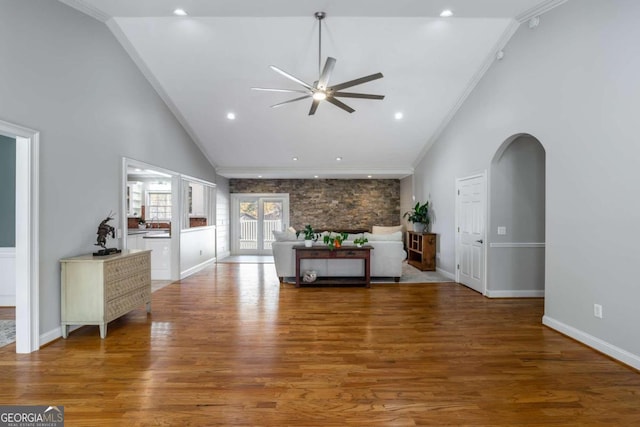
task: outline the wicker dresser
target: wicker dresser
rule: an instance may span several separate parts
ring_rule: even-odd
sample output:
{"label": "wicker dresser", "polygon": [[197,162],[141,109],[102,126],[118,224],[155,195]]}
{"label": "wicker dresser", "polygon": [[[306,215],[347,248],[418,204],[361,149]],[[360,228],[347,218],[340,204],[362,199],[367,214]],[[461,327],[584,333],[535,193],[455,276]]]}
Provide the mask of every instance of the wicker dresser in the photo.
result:
{"label": "wicker dresser", "polygon": [[63,338],[68,338],[68,325],[99,325],[101,338],[106,338],[107,323],[146,303],[147,312],[151,312],[151,270],[149,250],[129,250],[121,253],[102,257],[95,257],[90,254],[61,260],[61,321]]}

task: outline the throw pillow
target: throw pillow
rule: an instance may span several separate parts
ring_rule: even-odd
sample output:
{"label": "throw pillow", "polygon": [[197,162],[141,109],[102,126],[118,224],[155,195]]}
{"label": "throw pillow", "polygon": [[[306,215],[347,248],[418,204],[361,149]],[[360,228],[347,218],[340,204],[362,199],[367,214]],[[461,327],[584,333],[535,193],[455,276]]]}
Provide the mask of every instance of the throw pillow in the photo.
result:
{"label": "throw pillow", "polygon": [[403,225],[400,225],[396,226],[372,226],[372,230],[371,233],[374,234],[389,234],[394,233],[398,231],[402,232],[404,231],[404,227]]}
{"label": "throw pillow", "polygon": [[280,242],[287,241],[294,241],[298,240],[297,236],[296,236],[295,232],[287,231],[279,231],[273,230],[273,234],[276,241]]}
{"label": "throw pillow", "polygon": [[386,234],[382,234],[364,233],[364,237],[371,241],[402,241],[402,237],[403,235],[402,231],[398,231]]}

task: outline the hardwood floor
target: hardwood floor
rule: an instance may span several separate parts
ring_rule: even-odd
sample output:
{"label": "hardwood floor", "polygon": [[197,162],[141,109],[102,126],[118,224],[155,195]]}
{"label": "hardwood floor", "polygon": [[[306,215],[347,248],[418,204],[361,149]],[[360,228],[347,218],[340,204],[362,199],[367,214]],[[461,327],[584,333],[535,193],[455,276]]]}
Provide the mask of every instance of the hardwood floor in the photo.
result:
{"label": "hardwood floor", "polygon": [[101,341],[97,327],[84,327],[32,354],[15,354],[15,344],[0,349],[0,404],[39,405],[64,405],[66,426],[160,425],[187,426],[323,426],[554,425],[640,425],[640,373],[542,326],[543,299],[489,300],[458,284],[392,284],[361,288],[296,288],[278,283],[273,264],[219,264],[195,276],[163,288],[153,294],[153,312],[148,318],[143,307],[109,324],[107,338]]}

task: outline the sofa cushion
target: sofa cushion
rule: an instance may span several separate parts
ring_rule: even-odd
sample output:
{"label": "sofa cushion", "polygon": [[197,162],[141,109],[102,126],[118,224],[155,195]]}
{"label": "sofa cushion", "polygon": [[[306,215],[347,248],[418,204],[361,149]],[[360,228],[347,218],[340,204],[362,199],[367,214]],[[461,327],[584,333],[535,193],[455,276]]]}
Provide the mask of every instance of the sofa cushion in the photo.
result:
{"label": "sofa cushion", "polygon": [[404,225],[399,225],[397,226],[372,226],[372,230],[371,233],[374,234],[389,234],[394,233],[399,231],[402,232],[404,231]]}
{"label": "sofa cushion", "polygon": [[364,233],[364,237],[371,241],[402,241],[402,237],[403,235],[402,231],[398,231],[386,234],[382,234]]}
{"label": "sofa cushion", "polygon": [[[294,241],[301,240],[297,237],[295,232],[287,231],[279,231],[273,230],[273,233],[275,240],[280,242],[285,241]],[[303,233],[301,234],[302,240],[304,237]]]}

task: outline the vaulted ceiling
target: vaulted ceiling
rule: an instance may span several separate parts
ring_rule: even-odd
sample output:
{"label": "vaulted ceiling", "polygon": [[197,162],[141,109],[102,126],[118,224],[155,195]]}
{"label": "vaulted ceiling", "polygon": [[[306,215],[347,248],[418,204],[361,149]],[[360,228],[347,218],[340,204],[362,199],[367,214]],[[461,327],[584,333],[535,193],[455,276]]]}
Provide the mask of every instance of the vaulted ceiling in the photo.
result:
{"label": "vaulted ceiling", "polygon": [[[411,174],[414,167],[519,26],[565,0],[215,0],[59,0],[106,23],[217,170],[225,177],[278,178],[400,178]],[[328,15],[322,23],[322,64],[328,55],[338,59],[330,83],[336,84],[381,71],[383,78],[350,88],[349,91],[385,95],[385,100],[341,99],[356,111],[349,113],[323,101],[314,115],[309,116],[310,98],[274,108],[269,107],[301,94],[252,91],[251,87],[294,89],[303,88],[268,67],[274,65],[312,85],[319,77],[318,23],[313,14],[319,10]],[[188,16],[174,16],[175,8],[184,8]],[[439,17],[445,8],[453,11],[453,17]]]}

